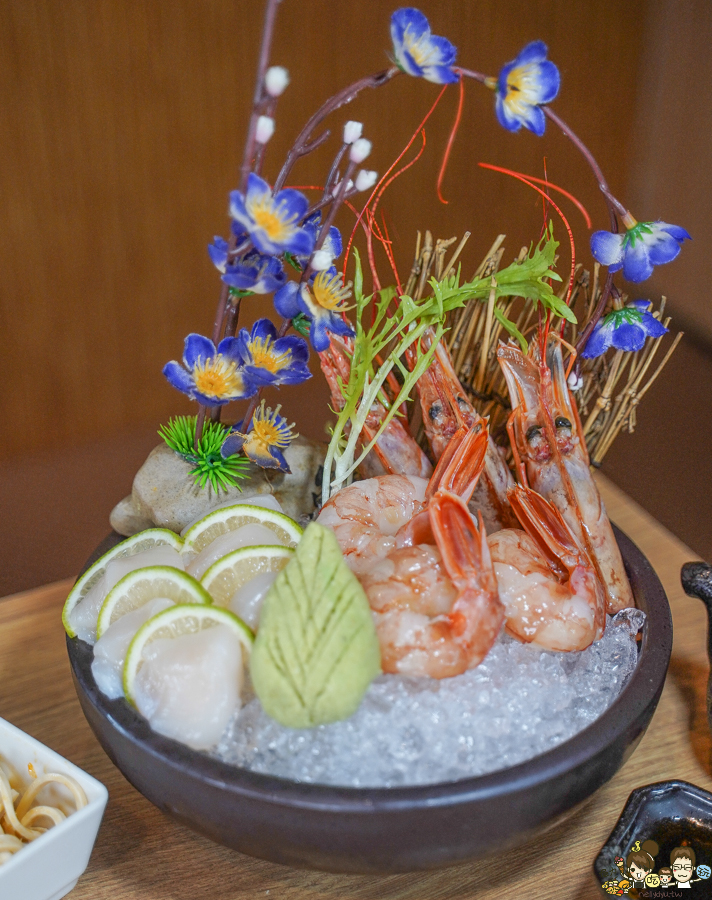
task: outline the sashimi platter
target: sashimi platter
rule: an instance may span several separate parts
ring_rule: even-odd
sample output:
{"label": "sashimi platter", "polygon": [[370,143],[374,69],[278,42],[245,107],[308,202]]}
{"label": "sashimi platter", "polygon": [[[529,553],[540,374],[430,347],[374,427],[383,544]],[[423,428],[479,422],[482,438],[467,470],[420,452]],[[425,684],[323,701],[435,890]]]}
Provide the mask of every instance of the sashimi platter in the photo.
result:
{"label": "sashimi platter", "polygon": [[[189,333],[180,360],[166,363],[163,376],[197,405],[194,416],[176,416],[160,428],[161,441],[137,475],[132,492],[111,514],[112,527],[122,536],[79,577],[64,606],[63,621],[71,646],[88,654],[92,690],[139,718],[145,731],[181,744],[196,756],[278,784],[388,791],[469,781],[521,766],[596,730],[631,688],[652,624],[629,558],[609,520],[592,474],[619,433],[633,430],[640,402],[677,345],[663,301],[624,292],[651,277],[654,267],[673,261],[689,236],[684,228],[661,221],[640,222],[612,192],[590,150],[554,110],[562,79],[542,40],[531,43],[492,76],[467,68],[448,38],[433,34],[425,14],[414,8],[396,9],[383,33],[387,67],[337,91],[307,121],[279,168],[268,151],[291,75],[270,58],[279,0],[266,0],[258,76],[237,187],[228,195],[229,233],[209,243],[219,299],[197,328],[214,321],[212,334]],[[485,235],[486,257],[466,264],[468,235],[435,237],[424,223],[401,223],[399,235],[415,245],[404,272],[380,212],[394,178],[415,179],[422,134],[438,100],[473,85],[491,107],[491,124],[542,142],[557,128],[579,149],[600,189],[602,223],[577,249],[567,215],[592,221],[572,192],[537,175],[517,174],[525,200],[537,196],[544,212],[541,228],[521,251],[507,253],[503,235]],[[382,175],[365,167],[372,150],[368,124],[348,119],[348,104],[368,87],[375,113],[385,115],[389,82],[405,76],[422,81],[424,115],[414,134],[403,135],[403,150]],[[300,385],[313,375],[330,389],[323,415],[331,440],[320,443],[298,436]],[[296,189],[298,161],[326,143],[334,152],[320,188]],[[629,745],[647,724],[662,686],[661,678],[635,715],[648,719],[624,739]],[[449,135],[429,137],[447,162],[458,124]],[[281,405],[267,406],[264,389],[280,388]],[[414,182],[414,189],[435,197],[435,185]]]}

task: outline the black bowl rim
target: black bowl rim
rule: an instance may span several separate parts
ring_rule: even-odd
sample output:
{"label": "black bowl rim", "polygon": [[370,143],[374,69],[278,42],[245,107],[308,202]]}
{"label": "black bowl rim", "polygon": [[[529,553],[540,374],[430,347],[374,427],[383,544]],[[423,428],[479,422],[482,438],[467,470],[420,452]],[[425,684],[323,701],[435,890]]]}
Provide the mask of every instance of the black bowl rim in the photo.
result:
{"label": "black bowl rim", "polygon": [[[235,794],[293,808],[368,814],[376,810],[394,810],[418,807],[439,807],[500,797],[549,781],[593,759],[626,730],[630,722],[637,720],[659,693],[666,674],[672,647],[672,622],[667,598],[656,574],[645,556],[629,537],[614,525],[615,535],[629,570],[645,581],[646,615],[638,665],[620,695],[598,719],[569,739],[540,755],[511,767],[480,776],[442,783],[391,788],[345,787],[294,781],[237,767],[153,732],[147,722],[124,699],[108,700],[98,689],[86,661],[91,655],[91,647],[80,639],[67,637],[68,652],[76,680],[98,712],[129,740],[177,771],[190,770],[191,775]],[[116,538],[101,545],[104,550],[117,542]],[[651,645],[650,632],[656,635],[656,646]]]}

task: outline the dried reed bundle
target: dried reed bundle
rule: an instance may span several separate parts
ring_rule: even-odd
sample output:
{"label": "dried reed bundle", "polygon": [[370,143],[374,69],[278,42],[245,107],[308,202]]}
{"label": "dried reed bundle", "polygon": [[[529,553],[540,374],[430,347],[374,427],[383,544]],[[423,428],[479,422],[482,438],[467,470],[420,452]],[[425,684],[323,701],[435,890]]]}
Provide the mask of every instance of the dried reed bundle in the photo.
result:
{"label": "dried reed bundle", "polygon": [[[592,465],[599,466],[620,431],[633,432],[636,426],[638,405],[662,371],[683,336],[682,331],[673,337],[661,359],[662,338],[647,340],[639,352],[615,350],[598,357],[581,361],[580,377],[575,393],[583,424],[583,431]],[[495,319],[496,278],[504,253],[505,235],[498,235],[472,278],[492,277],[492,289],[486,302],[472,301],[448,314],[447,342],[460,382],[481,414],[489,418],[491,433],[502,446],[507,446],[506,425],[511,409],[506,386],[496,355],[499,342],[508,339],[501,323]],[[439,281],[455,272],[457,262],[470,235],[467,231],[446,263],[447,252],[458,238],[433,241],[432,234],[427,230],[424,237],[418,232],[415,255],[405,293],[417,299],[422,298],[432,277]],[[576,268],[570,304],[580,323],[589,320],[601,296],[600,266],[596,262],[592,275],[580,265]],[[534,304],[518,298],[500,298],[499,308],[527,340],[531,339],[540,322]],[[667,328],[672,320],[665,315],[666,298],[662,298],[658,309],[650,311]],[[564,337],[572,346],[577,340],[578,326],[567,322]],[[606,312],[623,307],[627,297],[613,293]],[[528,248],[523,247],[517,260],[526,259]],[[569,286],[564,286],[558,296],[563,300]]]}

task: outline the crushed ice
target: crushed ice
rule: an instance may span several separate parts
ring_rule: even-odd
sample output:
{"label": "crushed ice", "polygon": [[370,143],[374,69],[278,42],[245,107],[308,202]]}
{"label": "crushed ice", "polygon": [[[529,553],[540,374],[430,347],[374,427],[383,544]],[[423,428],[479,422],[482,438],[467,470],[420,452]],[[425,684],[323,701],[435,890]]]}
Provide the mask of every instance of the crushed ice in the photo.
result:
{"label": "crushed ice", "polygon": [[600,716],[618,696],[638,662],[636,635],[643,627],[646,615],[638,609],[626,609],[609,620],[603,638],[583,652],[557,653],[521,643],[503,633],[481,665],[458,677],[440,680],[384,675],[374,681],[357,712],[346,721],[301,731],[283,727],[265,714],[257,698],[247,703],[229,726],[215,753],[230,764],[296,781],[356,787],[390,787],[445,782],[480,775],[515,765],[542,753],[576,734]]}

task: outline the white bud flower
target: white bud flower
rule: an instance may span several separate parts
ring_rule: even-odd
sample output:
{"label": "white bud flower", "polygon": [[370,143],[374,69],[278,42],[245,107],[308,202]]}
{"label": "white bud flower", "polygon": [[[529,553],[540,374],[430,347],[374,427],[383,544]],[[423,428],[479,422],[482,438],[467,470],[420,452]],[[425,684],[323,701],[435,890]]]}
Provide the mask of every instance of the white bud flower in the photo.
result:
{"label": "white bud flower", "polygon": [[[336,197],[339,192],[340,192],[341,188],[343,182],[338,182],[332,190],[332,196]],[[352,180],[348,179],[346,186],[345,193],[348,193],[352,189],[354,185]]]}
{"label": "white bud flower", "polygon": [[255,140],[260,144],[265,144],[269,141],[273,134],[275,129],[275,122],[273,118],[264,115],[258,117],[255,135]]}
{"label": "white bud flower", "polygon": [[272,66],[266,70],[264,82],[267,93],[272,97],[279,97],[288,85],[290,80],[287,69],[281,66]]}
{"label": "white bud flower", "polygon": [[372,142],[364,138],[360,138],[352,144],[349,156],[351,161],[357,164],[362,163],[370,154],[372,147]]}
{"label": "white bud flower", "polygon": [[584,384],[583,377],[579,374],[578,376],[573,370],[568,378],[568,385],[571,391],[575,392],[579,391],[583,388]]}
{"label": "white bud flower", "polygon": [[375,171],[362,169],[358,173],[355,184],[357,191],[362,192],[368,190],[373,187],[377,180],[377,174]]}
{"label": "white bud flower", "polygon": [[345,144],[352,144],[360,138],[362,134],[362,130],[363,126],[361,122],[349,120],[344,126],[343,139]]}
{"label": "white bud flower", "polygon": [[311,266],[314,271],[323,271],[329,269],[333,263],[334,256],[326,250],[320,249],[315,252],[311,260]]}

